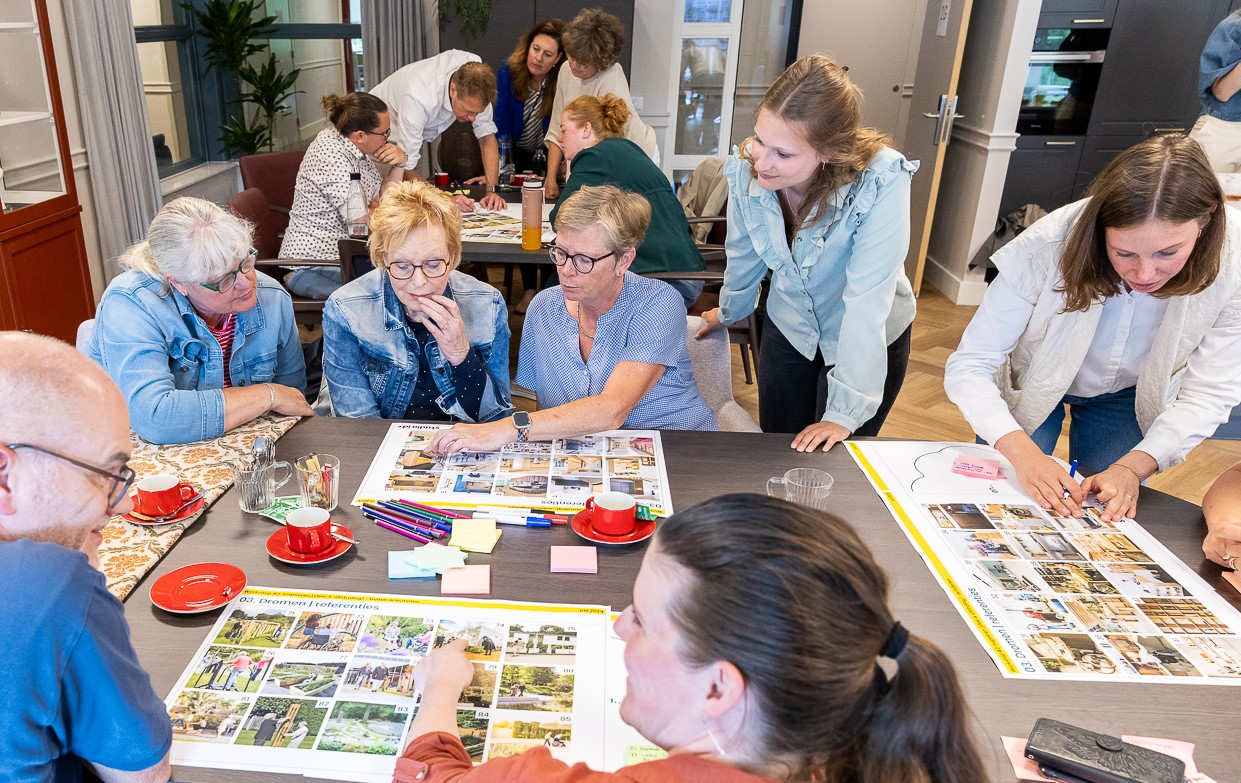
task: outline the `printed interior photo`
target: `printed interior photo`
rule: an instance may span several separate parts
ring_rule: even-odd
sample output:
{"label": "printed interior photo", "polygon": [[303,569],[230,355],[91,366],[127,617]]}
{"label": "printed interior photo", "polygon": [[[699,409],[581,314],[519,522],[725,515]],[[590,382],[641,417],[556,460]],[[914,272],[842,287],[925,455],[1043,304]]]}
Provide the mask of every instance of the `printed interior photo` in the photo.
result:
{"label": "printed interior photo", "polygon": [[610,456],[644,456],[653,458],[655,454],[655,448],[653,439],[648,437],[607,437],[607,451]]}
{"label": "printed interior photo", "polygon": [[553,451],[568,454],[590,454],[597,455],[602,453],[604,444],[600,441],[606,440],[597,436],[590,435],[573,438],[558,439],[553,442]]}
{"label": "printed interior photo", "polygon": [[1123,534],[1119,533],[1080,533],[1072,536],[1073,544],[1085,554],[1091,561],[1102,562],[1151,563],[1155,560]]}
{"label": "printed interior photo", "polygon": [[1017,546],[1024,558],[1039,560],[1084,560],[1086,559],[1062,534],[1051,532],[1012,532],[1007,535]]}
{"label": "printed interior photo", "polygon": [[1234,636],[1198,636],[1174,639],[1173,642],[1190,657],[1207,676],[1236,678],[1241,677],[1241,638]]}
{"label": "printed interior photo", "polygon": [[998,528],[1012,530],[1054,530],[1050,520],[1037,508],[1033,506],[997,504],[986,504],[981,507],[983,511]]}
{"label": "printed interior photo", "polygon": [[1184,587],[1160,566],[1152,563],[1135,564],[1131,563],[1096,563],[1098,568],[1123,594],[1136,597],[1181,597],[1189,595]]}
{"label": "printed interior photo", "polygon": [[1040,633],[1022,637],[1046,670],[1051,673],[1065,673],[1078,674],[1085,673],[1110,675],[1118,672],[1118,667],[1115,661],[1102,652],[1089,635],[1076,633]]}
{"label": "printed interior photo", "polygon": [[991,590],[1005,592],[1019,592],[1038,593],[1047,592],[1049,588],[1038,575],[1031,564],[1017,560],[967,560],[963,564],[972,577]]}
{"label": "printed interior photo", "polygon": [[1137,609],[1129,599],[1118,595],[1065,597],[1064,604],[1073,615],[1078,625],[1087,631],[1095,633],[1151,634],[1156,632],[1155,626]]}
{"label": "printed interior photo", "polygon": [[995,526],[988,516],[976,505],[972,504],[952,503],[942,503],[938,506],[947,514],[953,525],[957,528],[965,530],[994,530]]}
{"label": "printed interior photo", "polygon": [[1017,594],[993,594],[992,599],[996,607],[1004,612],[1005,618],[1010,626],[1025,632],[1068,631],[1083,630],[1076,625],[1072,616],[1058,596],[1025,593]]}
{"label": "printed interior photo", "polygon": [[1133,636],[1112,634],[1105,637],[1124,662],[1128,663],[1137,674],[1148,676],[1203,676],[1183,654],[1174,649],[1166,638],[1161,636]]}
{"label": "printed interior photo", "polygon": [[1107,595],[1114,595],[1120,593],[1095,566],[1085,562],[1046,562],[1034,561],[1034,568],[1039,577],[1055,592],[1060,593]]}
{"label": "printed interior photo", "polygon": [[1229,627],[1197,599],[1135,598],[1134,603],[1161,632],[1180,635],[1220,635],[1233,633]]}
{"label": "printed interior photo", "polygon": [[1020,559],[1020,555],[1014,545],[999,532],[973,532],[955,531],[946,533],[945,537],[951,549],[962,559]]}

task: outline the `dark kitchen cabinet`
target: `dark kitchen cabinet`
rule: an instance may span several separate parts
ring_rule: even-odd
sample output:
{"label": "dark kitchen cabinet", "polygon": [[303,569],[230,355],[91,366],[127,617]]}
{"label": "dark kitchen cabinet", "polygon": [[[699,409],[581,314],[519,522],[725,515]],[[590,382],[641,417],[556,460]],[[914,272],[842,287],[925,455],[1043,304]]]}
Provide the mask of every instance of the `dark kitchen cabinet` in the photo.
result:
{"label": "dark kitchen cabinet", "polygon": [[1077,28],[1094,27],[1109,27],[1113,24],[1118,0],[1044,0],[1041,9],[1039,27]]}
{"label": "dark kitchen cabinet", "polygon": [[1071,201],[1082,151],[1084,137],[1069,137],[1023,136],[1017,140],[1017,148],[1011,155],[999,212],[1002,216],[1028,203],[1038,204],[1049,211]]}

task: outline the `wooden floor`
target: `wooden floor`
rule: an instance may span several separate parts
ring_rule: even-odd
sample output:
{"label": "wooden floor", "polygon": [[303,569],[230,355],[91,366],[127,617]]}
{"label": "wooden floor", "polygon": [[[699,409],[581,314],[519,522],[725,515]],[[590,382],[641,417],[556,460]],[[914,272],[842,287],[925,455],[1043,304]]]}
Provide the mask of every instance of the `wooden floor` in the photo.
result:
{"label": "wooden floor", "polygon": [[[918,314],[914,324],[910,362],[904,386],[881,432],[882,437],[948,441],[973,441],[974,434],[957,409],[948,399],[943,389],[943,373],[945,362],[956,346],[976,308],[954,305],[938,292],[926,289],[918,300]],[[1200,503],[1203,495],[1220,472],[1241,459],[1241,441],[1207,440],[1191,452],[1185,462],[1150,479],[1148,486],[1194,503]],[[733,374],[734,394],[739,403],[757,419],[757,386],[745,384],[738,350],[733,350]],[[1061,436],[1056,455],[1067,458],[1067,437]]]}

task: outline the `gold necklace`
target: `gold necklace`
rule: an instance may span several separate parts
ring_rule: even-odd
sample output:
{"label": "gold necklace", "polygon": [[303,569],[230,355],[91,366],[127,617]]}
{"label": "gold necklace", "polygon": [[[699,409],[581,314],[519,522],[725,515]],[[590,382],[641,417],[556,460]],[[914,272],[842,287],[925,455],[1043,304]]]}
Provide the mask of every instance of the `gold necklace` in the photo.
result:
{"label": "gold necklace", "polygon": [[571,316],[577,325],[579,333],[579,335],[584,336],[588,339],[593,340],[595,337],[595,333],[588,333],[583,329],[581,319],[580,321],[581,309],[580,304],[575,303],[576,314],[571,313]]}

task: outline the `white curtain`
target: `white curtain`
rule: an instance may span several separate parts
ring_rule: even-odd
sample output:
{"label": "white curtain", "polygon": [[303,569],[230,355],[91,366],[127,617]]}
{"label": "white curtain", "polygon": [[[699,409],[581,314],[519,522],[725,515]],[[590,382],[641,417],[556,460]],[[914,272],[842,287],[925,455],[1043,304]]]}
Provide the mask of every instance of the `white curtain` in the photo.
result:
{"label": "white curtain", "polygon": [[366,87],[372,87],[403,66],[426,57],[431,43],[427,38],[433,33],[438,41],[438,30],[427,22],[434,17],[436,0],[361,0],[362,34]]}
{"label": "white curtain", "polygon": [[105,272],[109,278],[117,273],[116,259],[126,247],[144,237],[151,219],[163,204],[136,48],[132,15],[128,0],[68,0],[64,5],[79,105],[84,122],[89,174],[95,210],[97,232],[105,261]]}

